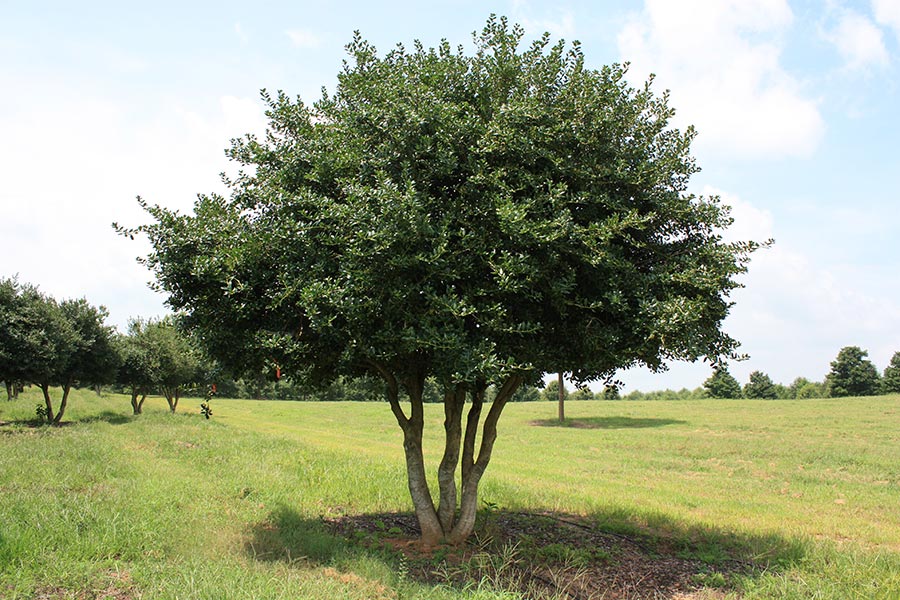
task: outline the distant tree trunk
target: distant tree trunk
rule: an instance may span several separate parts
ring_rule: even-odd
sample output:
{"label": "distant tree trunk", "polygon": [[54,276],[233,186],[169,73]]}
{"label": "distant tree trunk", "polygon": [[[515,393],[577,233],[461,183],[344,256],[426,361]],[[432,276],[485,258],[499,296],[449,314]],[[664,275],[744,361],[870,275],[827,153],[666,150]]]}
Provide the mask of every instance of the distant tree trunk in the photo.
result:
{"label": "distant tree trunk", "polygon": [[[147,395],[146,388],[137,386],[132,386],[131,393],[131,405],[133,409],[133,414],[136,415],[142,414],[142,407]],[[141,396],[140,400],[138,400],[138,396]]]}
{"label": "distant tree trunk", "polygon": [[12,401],[14,399],[18,397],[18,385],[14,382],[6,381],[5,383],[8,401]]}
{"label": "distant tree trunk", "polygon": [[49,391],[49,384],[42,383],[38,385],[41,388],[45,402],[45,406],[46,412],[45,416],[47,420],[47,423],[54,423],[54,412],[52,402]]}
{"label": "distant tree trunk", "polygon": [[175,414],[179,400],[180,390],[179,386],[163,386],[162,388],[164,396],[166,399],[171,412]]}
{"label": "distant tree trunk", "polygon": [[56,426],[60,424],[67,405],[67,401],[68,397],[71,387],[71,383],[66,383],[63,387],[63,393],[58,412],[57,413],[53,422]]}
{"label": "distant tree trunk", "polygon": [[564,407],[565,395],[565,391],[563,377],[563,373],[559,371],[558,376],[558,417],[560,422],[563,422],[565,419],[565,411]]}

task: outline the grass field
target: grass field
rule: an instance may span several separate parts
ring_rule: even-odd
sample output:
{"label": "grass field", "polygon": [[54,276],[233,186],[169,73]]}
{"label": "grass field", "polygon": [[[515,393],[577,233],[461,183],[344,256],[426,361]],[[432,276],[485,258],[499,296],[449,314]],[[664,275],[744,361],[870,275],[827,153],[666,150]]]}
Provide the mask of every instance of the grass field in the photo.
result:
{"label": "grass field", "polygon": [[[0,403],[0,599],[271,598],[515,598],[486,584],[459,590],[447,585],[424,585],[406,576],[403,561],[334,536],[322,523],[323,518],[410,510],[399,430],[387,406],[380,403],[303,403],[214,400],[211,421],[199,416],[199,400],[183,400],[177,415],[169,415],[163,399],[149,398],[143,415],[131,418],[127,397],[74,392],[64,428],[29,427],[39,397],[28,389],[18,401]],[[759,566],[722,586],[698,592],[697,598],[900,598],[900,396],[875,398],[781,401],[603,402],[568,403],[565,427],[554,422],[556,406],[550,403],[513,404],[505,410],[493,459],[482,485],[482,499],[493,511],[555,511],[578,516],[602,530],[656,540],[712,564],[733,558]],[[441,407],[427,406],[426,453],[434,472],[441,450]]]}

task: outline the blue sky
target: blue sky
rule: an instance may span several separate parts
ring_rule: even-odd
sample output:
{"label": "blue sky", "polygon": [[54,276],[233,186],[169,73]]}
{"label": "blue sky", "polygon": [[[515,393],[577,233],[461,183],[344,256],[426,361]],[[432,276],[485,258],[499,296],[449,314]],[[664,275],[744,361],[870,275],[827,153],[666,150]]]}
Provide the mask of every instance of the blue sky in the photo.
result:
{"label": "blue sky", "polygon": [[[719,195],[734,208],[734,238],[776,239],[775,247],[756,255],[725,327],[752,357],[730,368],[742,383],[757,368],[786,384],[798,376],[821,380],[841,346],[861,345],[881,370],[900,347],[900,114],[900,0],[701,0],[626,2],[343,2],[338,5],[307,2],[150,2],[0,2],[0,276],[16,275],[58,297],[81,297],[110,308],[111,322],[123,329],[128,317],[164,314],[163,298],[147,288],[148,273],[134,260],[147,246],[115,236],[109,224],[114,220],[134,226],[145,219],[133,199],[137,195],[172,208],[189,209],[196,194],[221,190],[218,173],[232,169],[222,152],[232,137],[265,129],[260,87],[316,100],[322,86],[332,88],[352,32],[358,29],[383,52],[398,42],[436,44],[442,38],[465,46],[493,11],[522,24],[532,38],[547,30],[556,38],[580,39],[590,66],[629,60],[635,85],[655,72],[657,90],[670,89],[678,126],[695,125],[700,133],[693,149],[702,170],[692,181],[693,192]],[[675,365],[663,376],[634,371],[621,375],[627,389],[698,387],[709,374],[708,365]]]}

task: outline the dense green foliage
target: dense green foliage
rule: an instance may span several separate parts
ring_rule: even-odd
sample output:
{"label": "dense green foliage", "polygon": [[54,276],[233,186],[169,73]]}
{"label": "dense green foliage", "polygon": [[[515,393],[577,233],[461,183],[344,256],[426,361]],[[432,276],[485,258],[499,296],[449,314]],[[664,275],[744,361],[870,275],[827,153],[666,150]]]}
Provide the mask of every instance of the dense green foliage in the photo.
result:
{"label": "dense green foliage", "polygon": [[687,149],[693,135],[668,128],[672,110],[647,87],[637,91],[626,86],[623,66],[586,69],[579,47],[549,46],[546,38],[520,54],[521,32],[493,19],[478,40],[478,53],[470,58],[443,45],[436,49],[393,50],[382,58],[359,36],[349,46],[351,60],[340,75],[337,91],[311,107],[280,94],[268,99],[270,123],[267,139],[237,141],[229,156],[251,168],[231,184],[232,197],[202,196],[189,216],[146,205],[156,223],[142,228],[155,248],[147,260],[174,307],[184,310],[216,355],[244,367],[268,360],[329,380],[342,373],[373,373],[373,361],[402,375],[422,367],[443,382],[492,380],[519,369],[539,374],[563,365],[578,378],[604,377],[632,363],[660,367],[665,360],[729,354],[736,344],[718,329],[729,308],[726,298],[753,245],[722,243],[716,232],[730,221],[716,199],[686,195],[687,179],[696,169]]}
{"label": "dense green foliage", "polygon": [[[21,285],[14,279],[0,280],[0,372],[6,382],[28,382],[42,388],[44,404],[38,408],[38,413],[49,423],[60,423],[66,410],[69,393],[73,386],[89,386],[110,383],[114,380],[120,357],[113,340],[113,329],[103,323],[108,314],[105,308],[92,306],[84,299],[57,301],[30,285]],[[55,407],[49,390],[54,386],[61,388],[61,398]]]}
{"label": "dense green foliage", "polygon": [[[542,400],[554,402],[558,402],[559,398],[560,385],[558,379],[551,379],[544,388],[541,393]],[[563,400],[569,399],[570,395],[569,390],[563,384],[562,389]]]}
{"label": "dense green foliage", "polygon": [[135,414],[140,414],[143,398],[154,389],[162,391],[172,412],[176,411],[181,389],[185,386],[203,381],[206,377],[203,356],[179,330],[171,317],[156,321],[132,320],[129,324],[128,334],[119,338],[119,351],[121,355],[121,363],[117,381],[130,389],[132,407]]}
{"label": "dense green foliage", "polygon": [[753,371],[749,376],[749,380],[742,390],[742,394],[744,398],[753,399],[775,399],[779,397],[778,390],[768,375],[760,371]]}
{"label": "dense green foliage", "polygon": [[858,396],[869,396],[879,394],[880,379],[878,371],[874,364],[865,358],[869,353],[856,346],[849,346],[841,349],[836,359],[831,364],[831,369],[826,379],[829,395],[833,397]]}
{"label": "dense green foliage", "polygon": [[716,398],[731,399],[740,398],[742,395],[741,387],[738,381],[731,375],[726,366],[722,365],[714,368],[712,375],[704,382],[703,386],[707,391],[710,397]]}
{"label": "dense green foliage", "polygon": [[662,390],[656,390],[645,392],[638,390],[631,391],[623,397],[624,400],[631,401],[656,401],[663,400],[667,401],[684,400],[696,400],[710,397],[708,391],[703,387],[699,387],[693,390],[687,388],[683,388],[679,390],[666,389]]}
{"label": "dense green foliage", "polygon": [[895,352],[891,359],[890,364],[885,368],[881,382],[881,388],[883,393],[900,393],[900,352]]}

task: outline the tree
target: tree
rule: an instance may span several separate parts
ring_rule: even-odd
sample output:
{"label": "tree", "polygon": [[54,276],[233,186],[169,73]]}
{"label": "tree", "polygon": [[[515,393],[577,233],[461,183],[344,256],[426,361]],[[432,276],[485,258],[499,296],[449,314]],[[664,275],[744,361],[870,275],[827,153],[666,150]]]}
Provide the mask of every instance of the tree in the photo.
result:
{"label": "tree", "polygon": [[595,399],[595,395],[589,387],[585,386],[580,386],[575,389],[569,398],[574,401],[587,401]]}
{"label": "tree", "polygon": [[620,400],[621,397],[618,385],[608,385],[603,388],[602,394],[602,400]]}
{"label": "tree", "polygon": [[[266,138],[236,140],[227,154],[245,167],[229,184],[230,196],[199,196],[191,215],[139,201],[154,220],[123,235],[147,234],[152,248],[145,260],[161,287],[214,356],[240,372],[270,360],[323,385],[339,376],[378,376],[403,436],[409,488],[425,544],[466,540],[474,525],[479,483],[489,463],[502,411],[521,385],[540,381],[545,373],[567,372],[574,383],[610,377],[619,369],[642,364],[661,371],[668,361],[732,356],[738,343],[719,329],[731,306],[728,296],[757,244],[721,242],[731,218],[717,199],[686,194],[689,177],[697,170],[689,149],[694,132],[671,129],[667,95],[628,87],[624,65],[587,69],[580,46],[550,45],[548,34],[523,51],[521,29],[493,16],[476,40],[476,52],[469,57],[445,42],[435,49],[397,47],[382,57],[357,34],[348,46],[349,56],[334,91],[311,106],[282,94],[264,94],[270,121]],[[445,444],[438,470],[438,505],[432,501],[423,456],[423,391],[426,377],[434,377],[443,390]],[[498,391],[492,403],[485,404],[485,390],[493,383]]]}
{"label": "tree", "polygon": [[121,360],[117,378],[118,383],[128,388],[130,392],[130,402],[135,415],[141,414],[143,405],[146,398],[160,379],[160,349],[154,345],[154,341],[150,330],[152,322],[137,318],[129,322],[127,335],[118,337],[119,349]]}
{"label": "tree", "polygon": [[799,390],[812,383],[807,378],[803,377],[797,377],[788,387],[789,398],[799,398],[798,394]]}
{"label": "tree", "polygon": [[533,385],[523,384],[517,390],[510,399],[511,402],[532,402],[541,400],[541,390],[537,387]]}
{"label": "tree", "polygon": [[157,383],[165,398],[171,412],[176,412],[182,387],[202,380],[201,368],[202,363],[200,354],[188,338],[179,329],[176,323],[170,316],[161,320],[148,324],[147,329],[151,344],[158,356],[158,366]]}
{"label": "tree", "polygon": [[883,393],[900,393],[900,352],[895,352],[891,359],[889,365],[885,368],[881,382],[881,388]]}
{"label": "tree", "polygon": [[741,387],[739,383],[729,372],[726,366],[719,366],[714,368],[713,373],[704,383],[703,386],[712,398],[735,399],[741,397],[742,393]]}
{"label": "tree", "polygon": [[865,358],[869,353],[856,346],[849,346],[841,349],[836,358],[831,364],[831,370],[826,378],[829,395],[833,397],[858,396],[869,396],[878,394],[880,382],[879,374],[874,364]]}
{"label": "tree", "polygon": [[569,392],[564,383],[561,386],[558,377],[549,381],[543,389],[541,393],[545,401],[555,402],[559,402],[561,396],[564,401],[567,397],[568,399]]}
{"label": "tree", "polygon": [[18,396],[19,384],[17,377],[21,377],[20,367],[23,360],[23,353],[25,349],[21,343],[22,333],[22,294],[21,287],[16,278],[0,279],[0,380],[4,381],[8,400],[12,400]]}
{"label": "tree", "polygon": [[778,398],[778,390],[768,375],[760,371],[753,371],[749,377],[749,382],[743,387],[743,397],[751,399],[774,399]]}
{"label": "tree", "polygon": [[[92,306],[85,299],[57,301],[30,285],[20,285],[15,279],[0,280],[0,313],[4,326],[0,335],[0,368],[6,381],[26,381],[37,385],[42,391],[45,403],[40,413],[48,423],[59,424],[63,418],[71,388],[77,385],[98,385],[113,382],[118,365],[119,355],[113,341],[113,329],[103,324],[107,314],[106,308]],[[61,398],[56,409],[51,396],[51,387],[61,387]]]}
{"label": "tree", "polygon": [[[60,424],[66,408],[69,393],[72,387],[101,385],[113,382],[118,368],[119,355],[113,340],[113,328],[103,324],[109,312],[103,307],[95,307],[84,299],[64,300],[58,304],[50,298],[45,301],[48,337],[52,340],[52,357],[47,368],[33,373],[31,379],[44,393],[47,422]],[[50,386],[60,386],[62,395],[55,416],[50,395]]]}
{"label": "tree", "polygon": [[824,398],[828,396],[826,387],[823,383],[807,381],[797,389],[795,398],[800,399]]}

